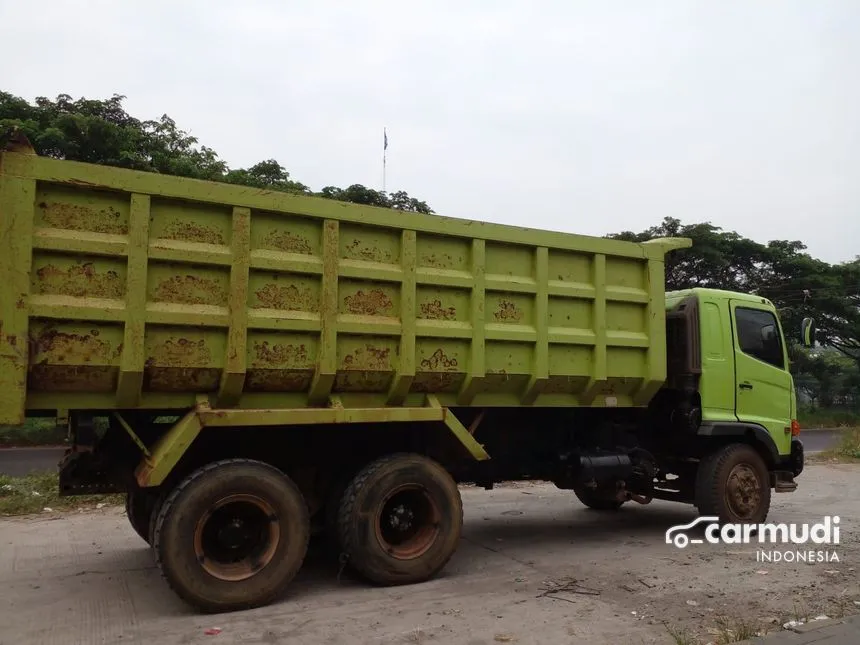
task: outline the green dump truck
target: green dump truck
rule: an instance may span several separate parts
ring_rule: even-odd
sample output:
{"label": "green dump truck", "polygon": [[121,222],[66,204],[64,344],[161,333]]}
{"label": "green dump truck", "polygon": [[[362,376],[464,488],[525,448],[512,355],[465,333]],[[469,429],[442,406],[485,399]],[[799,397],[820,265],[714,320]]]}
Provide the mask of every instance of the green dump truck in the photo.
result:
{"label": "green dump truck", "polygon": [[730,522],[763,522],[773,492],[793,491],[804,462],[784,336],[773,304],[757,296],[706,290],[665,293],[664,255],[691,242],[665,238],[640,244],[393,211],[290,194],[38,157],[21,137],[0,158],[0,424],[21,424],[27,416],[51,416],[68,424],[70,447],[60,467],[59,484],[63,495],[125,492],[130,525],[152,546],[165,579],[179,596],[203,611],[223,611],[269,604],[283,592],[301,566],[313,530],[319,530],[354,571],[376,584],[416,583],[438,574],[457,548],[463,520],[458,484],[531,479],[550,480],[593,509],[614,511],[626,503],[673,499]]}

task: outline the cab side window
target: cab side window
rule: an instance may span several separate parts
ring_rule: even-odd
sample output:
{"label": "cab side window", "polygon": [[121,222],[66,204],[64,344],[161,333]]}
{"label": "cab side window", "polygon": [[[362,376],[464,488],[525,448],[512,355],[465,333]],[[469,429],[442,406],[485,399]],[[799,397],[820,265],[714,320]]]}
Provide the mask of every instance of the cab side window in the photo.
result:
{"label": "cab side window", "polygon": [[781,369],[785,368],[783,352],[777,320],[772,312],[738,307],[735,311],[735,318],[739,343],[741,351],[757,359]]}

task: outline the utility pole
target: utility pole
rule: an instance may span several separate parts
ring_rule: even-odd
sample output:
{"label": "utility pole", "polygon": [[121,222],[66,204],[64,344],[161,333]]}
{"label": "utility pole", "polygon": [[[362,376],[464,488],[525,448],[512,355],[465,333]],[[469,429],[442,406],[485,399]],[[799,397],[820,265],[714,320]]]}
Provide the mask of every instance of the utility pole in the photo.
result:
{"label": "utility pole", "polygon": [[384,126],[383,133],[383,162],[382,185],[382,192],[385,193],[386,191],[386,184],[387,162],[387,153],[388,143],[387,130]]}

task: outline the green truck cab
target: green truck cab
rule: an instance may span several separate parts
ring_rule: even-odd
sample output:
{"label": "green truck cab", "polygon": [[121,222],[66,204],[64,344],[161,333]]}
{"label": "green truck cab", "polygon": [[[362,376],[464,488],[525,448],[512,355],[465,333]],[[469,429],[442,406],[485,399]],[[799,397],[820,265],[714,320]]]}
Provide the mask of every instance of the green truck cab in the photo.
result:
{"label": "green truck cab", "polygon": [[[779,492],[793,491],[797,486],[793,479],[803,470],[804,456],[797,416],[796,392],[790,371],[787,347],[777,311],[771,302],[758,296],[711,289],[692,289],[667,293],[668,380],[661,396],[677,397],[682,392],[683,404],[673,397],[675,415],[682,411],[680,424],[695,430],[696,437],[723,438],[739,437],[756,449],[769,468],[771,486]],[[811,344],[811,336],[803,344]],[[659,405],[660,395],[654,402]]]}
{"label": "green truck cab", "polygon": [[[655,499],[682,502],[726,522],[758,523],[767,516],[772,491],[790,492],[804,466],[784,333],[772,304],[755,296],[705,290],[665,293],[665,255],[691,244],[676,238],[635,243],[394,211],[284,193],[38,157],[21,136],[0,157],[0,424],[20,424],[31,416],[53,417],[69,427],[69,448],[58,473],[61,495],[125,492],[130,526],[152,547],[163,576],[180,597],[204,612],[256,607],[277,600],[300,568],[312,533],[321,533],[355,572],[377,584],[416,583],[436,576],[456,550],[464,521],[458,483],[493,484],[513,480],[550,480],[591,508],[608,511]],[[803,337],[815,337],[808,322]]]}

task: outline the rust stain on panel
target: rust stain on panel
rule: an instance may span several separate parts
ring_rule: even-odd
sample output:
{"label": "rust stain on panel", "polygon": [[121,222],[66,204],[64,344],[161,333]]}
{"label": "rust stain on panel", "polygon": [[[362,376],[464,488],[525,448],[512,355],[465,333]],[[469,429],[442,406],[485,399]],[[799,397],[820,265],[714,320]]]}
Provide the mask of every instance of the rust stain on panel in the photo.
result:
{"label": "rust stain on panel", "polygon": [[393,306],[393,302],[385,293],[378,289],[372,289],[366,292],[362,290],[357,291],[354,295],[345,297],[344,301],[348,311],[353,314],[372,316],[389,315]]}
{"label": "rust stain on panel", "polygon": [[205,226],[189,221],[175,220],[167,228],[161,236],[165,239],[221,245],[225,245],[225,239],[222,232],[214,228]]}
{"label": "rust stain on panel", "polygon": [[155,292],[154,301],[159,302],[211,305],[223,305],[226,301],[226,294],[223,288],[216,281],[191,275],[172,277],[159,283]]}
{"label": "rust stain on panel", "polygon": [[366,246],[359,239],[355,239],[349,244],[345,246],[345,254],[346,258],[360,260],[383,263],[390,263],[393,257],[389,250]]}
{"label": "rust stain on panel", "polygon": [[40,268],[36,271],[38,293],[43,294],[54,294],[78,297],[91,297],[121,299],[125,293],[125,287],[124,282],[116,271],[111,270],[101,273],[97,272],[92,262],[83,264],[71,266],[66,269],[61,269],[53,265],[47,265]]}
{"label": "rust stain on panel", "polygon": [[517,308],[516,304],[513,302],[505,300],[500,300],[498,306],[498,310],[493,313],[496,320],[506,322],[519,322],[523,317],[523,312]]}
{"label": "rust stain on panel", "polygon": [[410,389],[411,392],[424,393],[431,393],[454,392],[458,391],[465,375],[461,373],[451,372],[443,372],[439,373],[421,373],[417,374]]}
{"label": "rust stain on panel", "polygon": [[157,368],[146,368],[144,372],[144,389],[159,392],[187,392],[204,393],[216,391],[219,385],[221,370],[217,368],[192,368],[170,367],[159,367]]}
{"label": "rust stain on panel", "polygon": [[369,371],[351,371],[341,372],[337,374],[333,388],[334,392],[384,392],[388,390],[393,379],[393,374],[389,373]]}
{"label": "rust stain on panel", "polygon": [[293,344],[271,344],[267,341],[255,343],[253,348],[254,354],[254,359],[253,364],[258,367],[263,366],[306,366],[310,363],[307,349],[304,344],[297,345]]}
{"label": "rust stain on panel", "polygon": [[428,358],[422,360],[420,364],[422,370],[436,372],[453,371],[457,371],[458,365],[458,360],[447,356],[442,348],[439,348]]}
{"label": "rust stain on panel", "polygon": [[60,332],[52,328],[48,328],[41,331],[32,341],[32,349],[34,353],[34,363],[41,364],[51,364],[62,363],[74,365],[84,363],[110,363],[121,351],[121,346],[113,351],[109,342],[98,339],[99,331],[94,329],[88,334],[81,334]]}
{"label": "rust stain on panel", "polygon": [[32,358],[28,376],[28,386],[35,391],[68,392],[106,392],[115,389],[118,370],[113,364],[122,351],[121,344],[114,349],[110,342],[99,339],[99,330],[94,329],[87,333],[73,333],[61,332],[53,328],[47,328],[31,338],[30,350]]}
{"label": "rust stain on panel", "polygon": [[420,262],[421,266],[425,266],[444,269],[451,268],[454,263],[453,257],[447,253],[439,253],[441,254],[431,253],[433,254],[421,255]]}
{"label": "rust stain on panel", "polygon": [[33,365],[29,371],[27,387],[35,391],[62,392],[111,392],[115,390],[118,376],[118,368],[110,366],[82,365]]}
{"label": "rust stain on panel", "polygon": [[313,251],[310,242],[304,237],[288,232],[280,230],[272,230],[263,239],[262,246],[265,248],[306,255],[313,255]]}
{"label": "rust stain on panel", "polygon": [[391,371],[390,355],[391,351],[390,348],[378,348],[368,344],[363,347],[356,348],[352,353],[345,356],[343,360],[343,367],[348,370],[371,371]]}
{"label": "rust stain on panel", "polygon": [[249,392],[302,392],[308,390],[312,381],[313,373],[306,370],[274,369],[249,369],[246,374],[245,385],[245,390]]}
{"label": "rust stain on panel", "polygon": [[310,289],[297,287],[296,285],[281,286],[269,283],[262,288],[257,290],[255,294],[259,302],[253,308],[268,308],[289,311],[295,311],[318,312],[319,304]]}
{"label": "rust stain on panel", "polygon": [[195,392],[210,392],[218,388],[221,369],[209,367],[212,361],[211,352],[204,340],[195,340],[173,337],[151,349],[151,354],[145,363],[144,378],[144,388],[152,391]]}
{"label": "rust stain on panel", "polygon": [[128,224],[122,220],[122,214],[113,207],[99,208],[92,208],[85,206],[60,202],[49,202],[43,201],[38,204],[43,213],[42,217],[45,224],[50,227],[71,230],[121,235],[128,235]]}
{"label": "rust stain on panel", "polygon": [[443,307],[443,306],[440,300],[437,299],[432,301],[420,304],[420,317],[423,319],[442,320],[454,320],[456,317],[456,309],[453,307]]}
{"label": "rust stain on panel", "polygon": [[146,367],[201,367],[210,364],[212,360],[211,353],[204,340],[192,340],[184,338],[172,338],[154,347],[151,355],[146,362]]}

